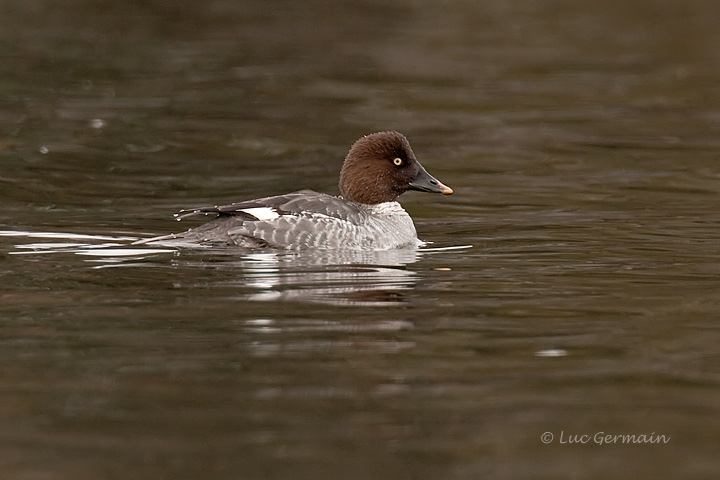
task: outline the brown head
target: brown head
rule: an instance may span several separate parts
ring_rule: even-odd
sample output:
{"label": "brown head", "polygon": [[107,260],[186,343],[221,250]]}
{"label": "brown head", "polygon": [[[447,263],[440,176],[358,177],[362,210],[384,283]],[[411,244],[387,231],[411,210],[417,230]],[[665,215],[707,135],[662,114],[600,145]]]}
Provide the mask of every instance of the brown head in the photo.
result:
{"label": "brown head", "polygon": [[351,148],[342,167],[339,184],[341,194],[344,198],[358,203],[373,204],[395,201],[399,195],[409,190],[414,190],[437,193],[448,195],[453,193],[452,189],[444,185],[429,174],[417,160],[406,137],[398,132],[388,131],[367,135],[358,140]]}

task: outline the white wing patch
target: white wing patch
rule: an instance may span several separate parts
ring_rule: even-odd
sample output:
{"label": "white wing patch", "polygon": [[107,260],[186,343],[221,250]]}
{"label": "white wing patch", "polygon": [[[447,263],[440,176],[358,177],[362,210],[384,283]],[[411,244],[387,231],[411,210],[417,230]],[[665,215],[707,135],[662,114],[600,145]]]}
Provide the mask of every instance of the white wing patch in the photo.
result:
{"label": "white wing patch", "polygon": [[270,207],[254,207],[252,208],[247,208],[240,210],[254,217],[258,220],[263,221],[273,220],[279,218],[280,216],[274,208]]}

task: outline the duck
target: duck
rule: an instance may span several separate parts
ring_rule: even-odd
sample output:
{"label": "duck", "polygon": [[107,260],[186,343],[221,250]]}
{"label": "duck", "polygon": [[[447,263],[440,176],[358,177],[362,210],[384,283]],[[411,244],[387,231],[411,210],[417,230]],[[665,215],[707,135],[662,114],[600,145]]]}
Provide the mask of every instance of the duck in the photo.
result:
{"label": "duck", "polygon": [[214,219],[200,226],[183,232],[141,240],[135,244],[203,246],[223,245],[250,248],[289,250],[323,249],[388,250],[405,247],[417,247],[423,244],[419,239],[412,219],[397,200],[399,196],[410,190],[447,195],[454,194],[453,190],[428,173],[416,157],[407,138],[397,131],[383,131],[363,136],[352,145],[343,163],[339,178],[339,197],[306,189],[282,195],[254,199],[218,206],[187,209],[175,214],[178,221],[197,215],[215,215]]}

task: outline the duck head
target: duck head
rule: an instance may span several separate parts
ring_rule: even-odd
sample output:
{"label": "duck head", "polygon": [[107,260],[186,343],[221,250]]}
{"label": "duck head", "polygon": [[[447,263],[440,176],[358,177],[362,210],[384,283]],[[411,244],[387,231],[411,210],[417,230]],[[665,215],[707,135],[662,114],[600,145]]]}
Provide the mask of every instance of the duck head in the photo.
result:
{"label": "duck head", "polygon": [[341,195],[348,200],[365,204],[376,204],[394,201],[403,193],[409,190],[414,190],[449,195],[453,193],[452,189],[443,184],[427,172],[416,158],[406,137],[398,132],[387,131],[366,135],[354,143],[346,157],[341,171],[339,184]]}

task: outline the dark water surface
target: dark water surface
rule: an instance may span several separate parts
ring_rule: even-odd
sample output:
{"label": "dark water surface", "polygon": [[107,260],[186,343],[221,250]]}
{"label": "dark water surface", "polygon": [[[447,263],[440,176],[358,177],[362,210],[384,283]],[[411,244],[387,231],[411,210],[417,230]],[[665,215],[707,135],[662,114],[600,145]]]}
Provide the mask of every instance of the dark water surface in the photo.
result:
{"label": "dark water surface", "polygon": [[[718,478],[720,470],[720,31],[720,4],[712,0],[575,2],[565,1],[359,1],[61,2],[34,0],[0,5],[0,477],[11,479],[243,479]],[[283,254],[225,249],[182,250],[130,247],[130,240],[192,227],[171,221],[174,211],[308,188],[334,193],[340,163],[350,144],[361,135],[384,129],[404,131],[427,170],[457,191],[451,198],[409,192],[402,200],[429,246],[413,252]]]}

